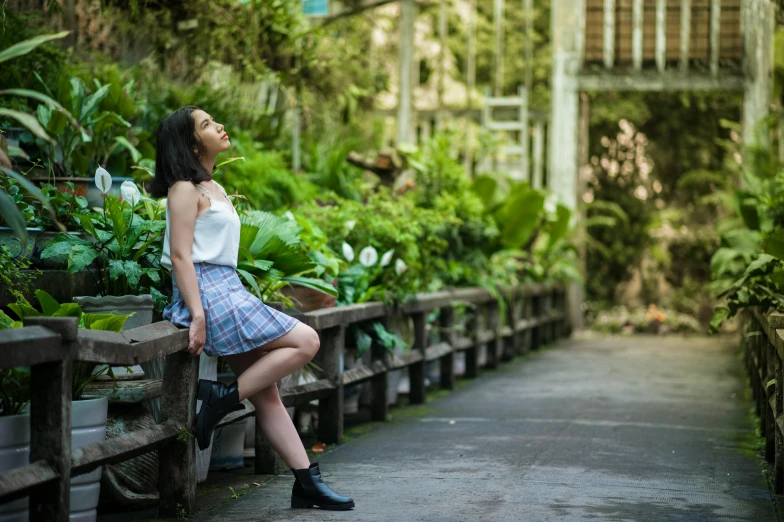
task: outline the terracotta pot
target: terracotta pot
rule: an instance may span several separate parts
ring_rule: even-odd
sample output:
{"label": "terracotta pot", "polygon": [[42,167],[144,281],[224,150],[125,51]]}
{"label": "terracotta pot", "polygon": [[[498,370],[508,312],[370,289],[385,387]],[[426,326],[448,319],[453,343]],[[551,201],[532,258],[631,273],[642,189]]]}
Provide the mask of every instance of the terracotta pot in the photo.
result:
{"label": "terracotta pot", "polygon": [[[306,287],[295,284],[282,289],[281,293],[293,299],[294,308],[299,311],[304,313],[319,309],[336,307],[336,298],[322,292]],[[336,288],[337,282],[336,280],[332,283]]]}

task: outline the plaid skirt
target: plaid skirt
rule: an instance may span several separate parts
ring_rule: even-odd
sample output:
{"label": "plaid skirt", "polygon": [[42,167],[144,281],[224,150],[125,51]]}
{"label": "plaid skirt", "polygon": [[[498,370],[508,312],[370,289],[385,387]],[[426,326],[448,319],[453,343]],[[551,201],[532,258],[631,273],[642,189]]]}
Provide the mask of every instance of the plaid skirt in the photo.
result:
{"label": "plaid skirt", "polygon": [[[262,346],[281,337],[290,331],[299,321],[285,314],[267,306],[258,298],[245,289],[235,269],[230,266],[205,263],[194,263],[200,292],[200,296],[206,319],[206,340],[203,350],[209,356],[222,356],[246,352]],[[163,311],[163,318],[178,326],[190,327],[192,317],[173,277],[173,300]]]}

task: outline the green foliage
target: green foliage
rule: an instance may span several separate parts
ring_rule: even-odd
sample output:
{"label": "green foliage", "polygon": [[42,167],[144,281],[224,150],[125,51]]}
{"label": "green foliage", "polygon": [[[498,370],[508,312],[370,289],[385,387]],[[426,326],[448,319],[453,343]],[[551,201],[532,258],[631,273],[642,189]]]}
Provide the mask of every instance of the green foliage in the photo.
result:
{"label": "green foliage", "polygon": [[762,309],[784,310],[784,212],[781,207],[784,202],[784,175],[773,151],[767,148],[755,147],[748,150],[752,158],[747,167],[742,169],[743,188],[732,189],[730,200],[739,219],[734,222],[735,226],[722,232],[720,247],[711,258],[712,287],[720,298],[724,298],[726,305],[717,307],[711,322],[711,331],[716,332],[725,320],[734,316],[743,309],[756,306]]}
{"label": "green foliage", "polygon": [[41,255],[42,259],[68,254],[68,273],[72,274],[83,269],[89,269],[100,283],[102,295],[152,294],[157,309],[161,310],[168,300],[158,289],[169,274],[160,264],[162,249],[162,239],[166,223],[155,215],[150,219],[141,213],[153,209],[125,199],[121,202],[111,194],[105,197],[103,211],[75,215],[80,225],[79,230],[87,239],[68,233],[60,234],[48,244]]}
{"label": "green foliage", "polygon": [[[17,317],[16,321],[0,310],[0,330],[11,328],[22,328],[24,319],[28,317],[78,317],[78,327],[87,329],[119,332],[130,315],[94,314],[83,313],[80,306],[75,303],[59,303],[49,294],[42,290],[36,290],[35,294],[40,308],[34,308],[23,296],[18,296],[17,302],[7,305]],[[23,412],[30,400],[30,367],[18,367],[0,371],[0,415],[15,415]],[[96,371],[96,363],[74,362],[72,368],[72,396],[74,400],[80,399],[84,388],[105,372],[113,376],[111,367],[105,366]]]}

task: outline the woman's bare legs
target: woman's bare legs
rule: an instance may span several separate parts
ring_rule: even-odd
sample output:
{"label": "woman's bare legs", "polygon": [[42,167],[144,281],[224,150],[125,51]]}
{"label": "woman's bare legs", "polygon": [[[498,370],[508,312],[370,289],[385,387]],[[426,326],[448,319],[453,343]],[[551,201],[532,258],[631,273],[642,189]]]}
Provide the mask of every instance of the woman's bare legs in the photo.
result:
{"label": "woman's bare legs", "polygon": [[[293,469],[301,469],[308,468],[310,464],[307,454],[294,425],[279,396],[277,385],[274,383],[247,398],[254,405],[256,413],[256,421],[273,449],[277,452],[288,466]],[[274,354],[260,350],[253,351],[226,357],[234,375],[245,376],[249,368]]]}
{"label": "woman's bare legs", "polygon": [[252,396],[274,384],[285,376],[302,367],[314,357],[320,346],[319,336],[313,329],[302,323],[298,323],[293,329],[280,338],[259,348],[268,353],[262,357],[257,353],[259,349],[248,352],[228,356],[227,360],[232,368],[237,364],[237,368],[245,368],[240,372],[234,371],[237,376],[239,397],[241,401]]}

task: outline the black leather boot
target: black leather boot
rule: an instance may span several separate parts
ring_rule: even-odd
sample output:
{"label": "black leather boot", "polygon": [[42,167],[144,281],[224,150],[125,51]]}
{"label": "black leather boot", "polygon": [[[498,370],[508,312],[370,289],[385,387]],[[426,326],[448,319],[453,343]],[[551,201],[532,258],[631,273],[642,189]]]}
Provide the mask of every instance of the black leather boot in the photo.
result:
{"label": "black leather boot", "polygon": [[199,382],[197,398],[203,402],[196,419],[196,436],[199,449],[204,451],[210,445],[213,432],[216,426],[228,413],[245,409],[244,405],[239,401],[238,385],[236,381],[228,386],[220,382],[201,379]]}
{"label": "black leather boot", "polygon": [[326,510],[350,510],[356,506],[352,498],[340,495],[331,490],[323,481],[319,469],[318,462],[311,464],[309,468],[297,470],[291,469],[296,479],[292,491],[291,508],[310,508],[316,506]]}

